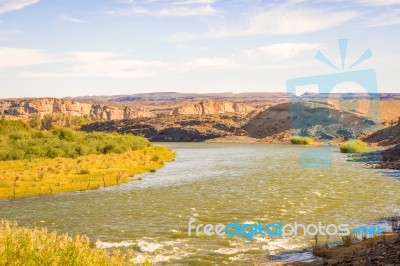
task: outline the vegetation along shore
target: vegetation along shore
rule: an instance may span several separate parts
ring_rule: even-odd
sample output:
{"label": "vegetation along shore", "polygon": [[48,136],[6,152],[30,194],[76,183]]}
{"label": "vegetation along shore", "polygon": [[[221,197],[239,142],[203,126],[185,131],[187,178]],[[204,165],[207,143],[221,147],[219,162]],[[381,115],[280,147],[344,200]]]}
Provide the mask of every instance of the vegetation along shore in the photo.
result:
{"label": "vegetation along shore", "polygon": [[119,184],[133,179],[135,175],[150,171],[154,171],[173,159],[175,155],[173,151],[163,146],[152,146],[147,139],[130,134],[104,133],[84,133],[65,128],[57,128],[50,131],[42,131],[34,129],[21,120],[12,120],[0,119],[0,161],[0,199],[31,196],[92,189]]}
{"label": "vegetation along shore", "polygon": [[[128,265],[131,253],[121,254],[117,249],[110,254],[103,250],[90,247],[88,238],[84,236],[77,236],[73,237],[66,234],[58,234],[55,232],[50,232],[44,228],[38,228],[32,229],[18,226],[18,224],[3,220],[0,223],[0,265],[57,265],[92,266],[103,266],[110,265],[117,266]],[[149,263],[144,263],[140,265],[152,265]]]}

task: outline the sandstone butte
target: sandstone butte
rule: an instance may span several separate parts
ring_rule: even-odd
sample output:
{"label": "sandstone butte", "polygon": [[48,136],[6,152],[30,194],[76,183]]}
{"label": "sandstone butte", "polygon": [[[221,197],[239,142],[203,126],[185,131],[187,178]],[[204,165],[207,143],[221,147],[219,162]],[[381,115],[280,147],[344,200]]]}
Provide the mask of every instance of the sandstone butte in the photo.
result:
{"label": "sandstone butte", "polygon": [[[41,115],[57,113],[75,116],[88,116],[93,119],[106,121],[128,119],[157,117],[154,113],[144,108],[135,106],[124,106],[112,104],[108,105],[95,103],[79,102],[67,99],[47,98],[35,98],[31,99],[25,98],[19,99],[8,99],[0,100],[0,116],[12,118],[21,118],[25,119],[34,114],[41,114]],[[228,113],[241,114],[247,114],[255,109],[250,106],[238,103],[227,101],[207,100],[198,102],[186,102],[171,111],[169,115],[197,115],[220,114]]]}
{"label": "sandstone butte", "polygon": [[256,109],[251,106],[233,102],[229,101],[209,100],[205,100],[198,102],[191,102],[185,103],[179,107],[178,107],[171,111],[170,115],[205,115],[220,114],[229,113],[240,114],[244,115]]}
{"label": "sandstone butte", "polygon": [[71,100],[51,98],[36,98],[32,99],[6,99],[0,101],[0,115],[8,117],[13,117],[26,118],[32,114],[39,114],[43,115],[47,114],[58,113],[66,114],[76,116],[82,116],[86,115],[95,119],[106,120],[125,119],[141,117],[154,117],[154,114],[141,108],[124,106],[107,106],[99,104],[86,103],[78,102]]}

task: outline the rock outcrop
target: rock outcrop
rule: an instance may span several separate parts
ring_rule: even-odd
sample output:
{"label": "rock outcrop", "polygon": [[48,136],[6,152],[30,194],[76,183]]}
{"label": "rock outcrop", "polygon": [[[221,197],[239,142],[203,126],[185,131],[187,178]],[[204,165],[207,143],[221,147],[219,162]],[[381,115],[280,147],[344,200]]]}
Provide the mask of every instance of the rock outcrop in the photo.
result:
{"label": "rock outcrop", "polygon": [[176,108],[169,114],[174,115],[203,115],[224,114],[235,114],[244,115],[254,110],[254,108],[250,106],[234,102],[229,101],[207,100],[197,102],[191,102],[185,103],[179,107]]}
{"label": "rock outcrop", "polygon": [[155,115],[151,112],[141,109],[138,108],[125,106],[126,107],[114,107],[98,105],[93,105],[90,111],[90,117],[100,120],[108,120],[106,121],[114,120],[129,119],[138,118],[155,117]]}
{"label": "rock outcrop", "polygon": [[376,144],[380,146],[386,147],[400,144],[400,121],[398,124],[385,128],[382,129],[368,136],[363,139],[365,142],[372,143]]}
{"label": "rock outcrop", "polygon": [[357,138],[358,136],[377,131],[381,128],[379,121],[374,121],[370,119],[347,112],[333,109],[329,106],[323,103],[313,102],[294,102],[289,104],[287,103],[273,106],[261,112],[250,119],[243,127],[248,136],[261,139],[279,136],[291,129],[292,135],[303,135],[324,140],[332,140],[338,137],[343,137],[347,139]]}
{"label": "rock outcrop", "polygon": [[57,99],[53,98],[37,98],[33,99],[8,99],[0,101],[0,114],[2,115],[23,117],[32,114],[38,114],[63,113],[76,116],[82,116],[86,114],[89,114],[92,106],[91,104],[83,103],[79,103],[74,101]]}
{"label": "rock outcrop", "polygon": [[[374,152],[364,155],[364,161],[371,161],[370,165],[375,168],[400,169],[400,123],[396,124],[396,125],[382,129],[364,138],[363,141],[377,145],[378,145],[383,149],[378,152],[378,158],[374,162]],[[378,163],[375,162],[378,161]]]}
{"label": "rock outcrop", "polygon": [[36,98],[32,99],[10,99],[0,100],[0,116],[26,118],[33,114],[38,114],[42,115],[49,114],[63,114],[75,116],[83,116],[87,115],[93,119],[102,120],[112,120],[127,119],[147,117],[156,117],[153,113],[140,108],[127,106],[108,106],[96,104],[78,102],[71,100],[51,98]]}
{"label": "rock outcrop", "polygon": [[245,117],[237,115],[216,115],[205,116],[192,115],[174,116],[161,116],[153,118],[141,118],[91,123],[82,127],[81,130],[88,132],[98,131],[107,132],[132,133],[136,135],[141,135],[146,137],[153,141],[163,141],[182,142],[203,141],[215,138],[231,136],[242,136],[245,134],[241,128]]}

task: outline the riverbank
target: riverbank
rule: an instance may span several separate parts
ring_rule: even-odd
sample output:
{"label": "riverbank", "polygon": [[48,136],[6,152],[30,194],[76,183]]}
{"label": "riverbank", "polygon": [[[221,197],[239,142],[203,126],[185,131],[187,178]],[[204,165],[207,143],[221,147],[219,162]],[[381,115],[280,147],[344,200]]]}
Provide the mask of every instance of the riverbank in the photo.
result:
{"label": "riverbank", "polygon": [[367,142],[377,146],[379,150],[378,157],[371,156],[367,154],[363,159],[369,163],[373,168],[384,169],[395,169],[400,170],[400,123],[384,128],[362,139]]}
{"label": "riverbank", "polygon": [[[390,148],[383,146],[374,146],[370,149],[375,149],[377,150],[371,153],[367,152],[359,153],[360,154],[349,153],[349,157],[356,157],[355,161],[363,162],[368,166],[375,169],[385,169],[400,170],[400,143],[399,145],[390,147]],[[285,133],[277,136],[261,139],[252,138],[247,136],[232,136],[222,137],[205,140],[204,142],[209,143],[252,143],[285,144],[296,144],[291,140],[293,139],[290,133]],[[344,139],[337,138],[333,140],[330,144],[333,148],[338,149],[345,143]],[[314,139],[314,145],[321,145],[318,139]]]}
{"label": "riverbank", "polygon": [[379,236],[367,239],[347,247],[341,247],[327,248],[320,251],[323,259],[311,262],[298,262],[283,264],[289,266],[322,266],[327,265],[331,266],[336,265],[399,265],[400,261],[400,233],[386,233],[382,236]]}
{"label": "riverbank", "polygon": [[0,119],[0,199],[23,197],[94,189],[118,184],[132,180],[134,175],[150,171],[154,171],[173,159],[176,154],[166,147],[154,146],[145,138],[131,134],[105,133],[86,133],[60,127],[50,130],[38,130],[22,120],[14,120]]}
{"label": "riverbank", "polygon": [[162,146],[151,146],[146,148],[138,150],[130,150],[121,154],[114,153],[106,154],[94,154],[83,156],[76,158],[63,158],[61,157],[52,159],[46,158],[40,159],[3,161],[0,165],[0,199],[15,198],[86,190],[96,189],[102,187],[117,185],[128,181],[135,180],[134,176],[145,172],[154,171],[164,165],[164,163],[174,159],[175,154],[172,150]]}
{"label": "riverbank", "polygon": [[400,170],[400,144],[397,145],[389,148],[388,148],[382,151],[381,152],[381,159],[382,161],[378,163],[371,165],[375,168],[384,169],[391,169]]}
{"label": "riverbank", "polygon": [[[0,220],[0,265],[86,265],[90,266],[105,265],[112,265],[117,266],[128,265],[129,259],[129,254],[123,254],[117,251],[110,254],[104,250],[92,248],[87,237],[79,235],[72,237],[67,234],[58,234],[55,232],[50,232],[45,228],[29,228],[21,227],[14,223],[4,220]],[[144,263],[141,265],[152,265],[149,263]],[[131,266],[134,263],[129,263]]]}
{"label": "riverbank", "polygon": [[[364,224],[387,214],[385,207],[393,205],[399,206],[399,192],[400,186],[398,181],[366,168],[359,164],[346,161],[337,151],[331,155],[336,172],[330,168],[314,169],[301,169],[296,162],[304,152],[314,148],[300,145],[176,143],[166,143],[168,147],[177,153],[175,160],[154,173],[143,175],[140,182],[130,182],[117,186],[78,193],[64,193],[50,196],[0,201],[0,210],[3,218],[27,227],[46,227],[50,230],[73,235],[87,235],[92,243],[101,243],[97,246],[132,248],[137,262],[144,256],[154,259],[154,264],[193,264],[203,262],[210,264],[235,264],[249,265],[262,259],[262,263],[267,262],[269,255],[304,247],[310,244],[310,237],[300,237],[287,242],[278,239],[272,241],[258,237],[249,242],[242,237],[188,237],[188,222],[192,217],[198,220],[196,224],[243,222],[260,222],[296,221],[305,225],[320,221],[327,225],[339,221],[354,224]],[[355,200],[357,205],[349,204]],[[246,189],[242,188],[245,181]]]}

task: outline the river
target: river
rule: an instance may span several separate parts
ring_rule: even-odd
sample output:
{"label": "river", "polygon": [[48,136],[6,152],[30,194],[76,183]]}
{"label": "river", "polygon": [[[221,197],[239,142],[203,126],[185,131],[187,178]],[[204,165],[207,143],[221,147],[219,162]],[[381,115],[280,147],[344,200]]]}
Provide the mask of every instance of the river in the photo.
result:
{"label": "river", "polygon": [[[191,218],[197,219],[195,224],[227,224],[237,221],[241,223],[272,222],[315,224],[319,222],[326,224],[348,224],[353,227],[372,222],[393,212],[400,206],[400,179],[383,171],[367,169],[363,164],[347,161],[347,156],[334,149],[331,168],[303,168],[298,162],[302,153],[317,148],[292,145],[256,144],[174,143],[166,144],[177,152],[177,158],[154,173],[142,174],[142,180],[96,190],[0,201],[0,217],[15,221],[24,226],[44,226],[52,230],[74,234],[85,234],[99,247],[105,248],[116,247],[134,249],[137,262],[147,258],[156,263],[205,265],[210,264],[263,263],[284,252],[303,249],[310,246],[311,237],[300,236],[287,238],[258,236],[249,241],[237,236],[188,236],[188,223]],[[334,237],[328,241],[336,241]]]}

